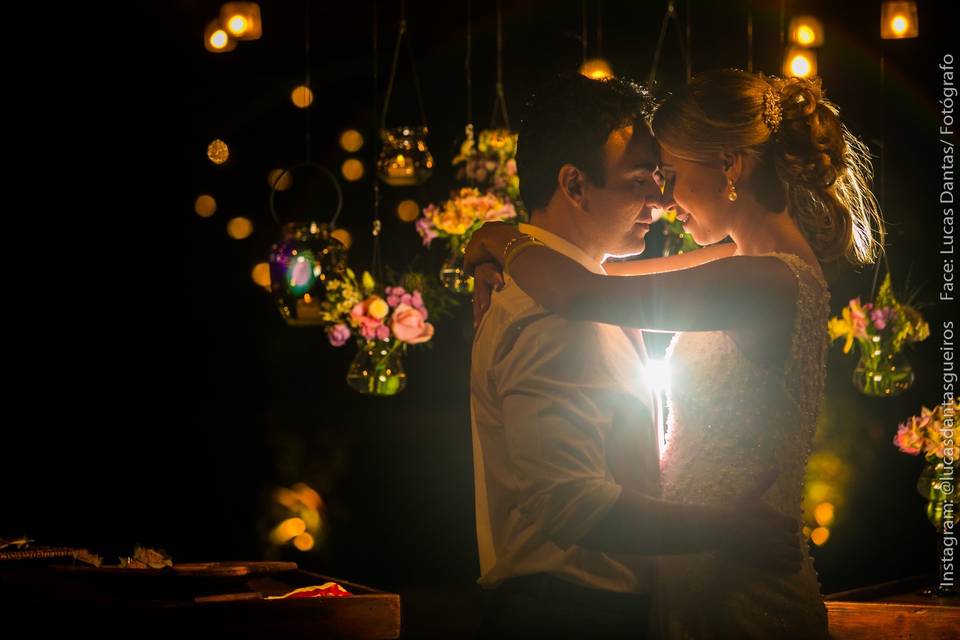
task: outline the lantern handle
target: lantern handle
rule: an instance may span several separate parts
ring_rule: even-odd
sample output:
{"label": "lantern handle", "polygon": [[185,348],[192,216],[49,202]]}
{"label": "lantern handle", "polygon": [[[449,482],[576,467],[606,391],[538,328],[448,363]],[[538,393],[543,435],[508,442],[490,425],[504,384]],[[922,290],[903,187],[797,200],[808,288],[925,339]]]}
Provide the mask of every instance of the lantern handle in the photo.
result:
{"label": "lantern handle", "polygon": [[333,173],[323,166],[312,162],[303,162],[283,170],[272,182],[269,200],[269,207],[271,215],[275,222],[280,226],[281,223],[275,207],[275,197],[277,190],[277,186],[285,175],[291,174],[295,170],[306,167],[311,167],[318,170],[323,174],[328,177],[333,184],[337,195],[337,204],[333,215],[328,223],[328,227],[332,229],[336,228],[336,222],[342,209],[343,201],[343,193],[340,185]]}

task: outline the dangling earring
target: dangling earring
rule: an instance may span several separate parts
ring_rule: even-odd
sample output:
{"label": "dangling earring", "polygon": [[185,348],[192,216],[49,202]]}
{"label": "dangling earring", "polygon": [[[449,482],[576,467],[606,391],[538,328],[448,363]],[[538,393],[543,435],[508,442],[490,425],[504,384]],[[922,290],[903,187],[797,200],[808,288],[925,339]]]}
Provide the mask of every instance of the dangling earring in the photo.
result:
{"label": "dangling earring", "polygon": [[738,196],[732,179],[728,178],[728,201],[733,202],[737,200]]}

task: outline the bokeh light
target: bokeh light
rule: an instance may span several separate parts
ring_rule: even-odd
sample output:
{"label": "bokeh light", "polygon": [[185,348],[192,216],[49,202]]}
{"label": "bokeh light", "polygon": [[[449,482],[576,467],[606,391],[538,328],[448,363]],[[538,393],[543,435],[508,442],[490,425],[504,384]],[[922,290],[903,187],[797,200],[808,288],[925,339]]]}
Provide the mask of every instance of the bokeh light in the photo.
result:
{"label": "bokeh light", "polygon": [[235,217],[230,220],[227,225],[227,232],[230,237],[237,240],[241,240],[250,236],[253,232],[253,224],[247,217]]}
{"label": "bokeh light", "polygon": [[362,135],[359,131],[353,129],[349,129],[340,134],[339,143],[342,149],[350,153],[354,153],[358,151],[363,147],[364,139]]}
{"label": "bokeh light", "polygon": [[361,180],[365,172],[364,166],[362,162],[354,158],[349,158],[342,164],[341,171],[345,179],[351,182]]}
{"label": "bokeh light", "polygon": [[314,98],[312,90],[307,85],[300,85],[293,89],[291,93],[291,100],[296,107],[303,109],[309,107],[312,103]]}
{"label": "bokeh light", "polygon": [[209,218],[215,214],[217,206],[215,198],[208,194],[202,194],[196,198],[194,209],[197,215],[203,218]]}
{"label": "bokeh light", "polygon": [[207,156],[209,160],[215,164],[220,165],[224,164],[229,159],[230,153],[228,145],[223,141],[219,139],[215,139],[207,146]]}
{"label": "bokeh light", "polygon": [[413,200],[402,200],[397,207],[397,215],[400,220],[404,222],[413,222],[420,216],[420,208],[417,202]]}

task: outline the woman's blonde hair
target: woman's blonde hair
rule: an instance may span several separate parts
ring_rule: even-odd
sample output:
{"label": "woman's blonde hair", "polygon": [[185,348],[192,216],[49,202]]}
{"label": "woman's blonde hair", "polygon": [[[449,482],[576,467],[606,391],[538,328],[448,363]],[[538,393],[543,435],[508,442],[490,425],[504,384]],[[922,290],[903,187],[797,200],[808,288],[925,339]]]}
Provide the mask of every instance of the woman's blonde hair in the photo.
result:
{"label": "woman's blonde hair", "polygon": [[883,220],[870,186],[874,174],[868,148],[841,123],[837,107],[825,98],[819,79],[781,78],[753,74],[737,70],[719,70],[696,75],[687,86],[665,100],[653,116],[652,129],[659,143],[676,156],[698,162],[714,162],[720,152],[743,152],[757,159],[756,167],[747,184],[759,202],[772,211],[787,209],[821,261],[831,261],[843,256],[855,264],[872,263],[883,250]]}

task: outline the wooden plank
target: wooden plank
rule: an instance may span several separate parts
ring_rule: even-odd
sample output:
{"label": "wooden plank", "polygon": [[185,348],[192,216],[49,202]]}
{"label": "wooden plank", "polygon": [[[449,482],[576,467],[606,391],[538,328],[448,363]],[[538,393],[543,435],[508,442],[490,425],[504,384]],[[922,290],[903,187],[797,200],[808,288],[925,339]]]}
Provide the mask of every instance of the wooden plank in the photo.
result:
{"label": "wooden plank", "polygon": [[826,601],[826,605],[828,613],[830,637],[834,640],[876,640],[880,638],[895,640],[960,639],[960,606],[927,606],[910,604]]}

